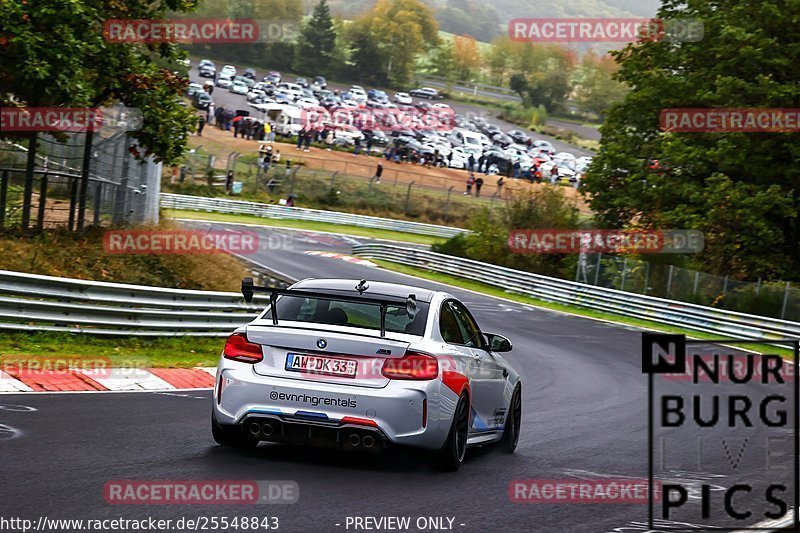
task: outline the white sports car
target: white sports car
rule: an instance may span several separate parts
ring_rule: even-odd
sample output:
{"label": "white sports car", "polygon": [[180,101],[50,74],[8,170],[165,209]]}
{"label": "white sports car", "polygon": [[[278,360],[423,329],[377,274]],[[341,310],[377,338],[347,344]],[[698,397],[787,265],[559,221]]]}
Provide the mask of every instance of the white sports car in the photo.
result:
{"label": "white sports car", "polygon": [[308,279],[283,290],[255,286],[251,278],[244,278],[241,291],[249,302],[257,292],[269,294],[270,306],[254,320],[229,336],[219,363],[213,397],[212,434],[218,444],[252,449],[261,441],[316,445],[350,451],[378,451],[389,445],[406,445],[438,452],[444,468],[455,471],[463,462],[466,447],[499,443],[506,452],[513,453],[519,440],[521,416],[521,379],[500,354],[512,350],[511,342],[503,336],[483,333],[464,304],[448,293],[410,286],[353,280]]}

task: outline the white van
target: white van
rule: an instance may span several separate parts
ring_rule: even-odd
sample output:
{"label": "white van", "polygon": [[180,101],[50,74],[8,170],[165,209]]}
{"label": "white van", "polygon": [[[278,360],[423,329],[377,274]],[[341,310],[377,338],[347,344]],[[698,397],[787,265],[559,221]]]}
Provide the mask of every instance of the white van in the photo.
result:
{"label": "white van", "polygon": [[304,124],[303,123],[306,113],[303,109],[292,106],[285,106],[276,117],[274,124],[274,129],[277,134],[293,136],[298,135]]}
{"label": "white van", "polygon": [[483,152],[483,145],[481,141],[481,136],[479,133],[464,129],[454,129],[453,136],[456,144],[462,146],[465,152],[474,154],[476,157],[481,155]]}

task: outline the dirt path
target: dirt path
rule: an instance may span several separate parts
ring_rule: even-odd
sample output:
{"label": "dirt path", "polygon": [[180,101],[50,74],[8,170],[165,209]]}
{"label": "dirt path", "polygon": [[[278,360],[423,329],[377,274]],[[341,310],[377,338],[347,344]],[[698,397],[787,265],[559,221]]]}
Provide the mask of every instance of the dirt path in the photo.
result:
{"label": "dirt path", "polygon": [[[387,162],[381,158],[336,151],[329,151],[323,148],[312,147],[309,152],[298,150],[294,144],[274,142],[274,151],[280,151],[282,162],[291,159],[293,163],[302,163],[308,168],[329,171],[336,171],[349,176],[359,176],[367,179],[373,176],[378,162],[382,162],[384,167],[382,181],[390,183],[409,183],[414,181],[416,186],[446,190],[451,187],[460,192],[465,188],[467,173],[462,170],[432,167],[428,168],[408,163],[399,163]],[[226,154],[230,151],[236,151],[243,155],[257,153],[259,141],[234,138],[232,132],[227,132],[211,126],[204,128],[203,137],[190,137],[190,146],[199,146],[224,145]],[[547,184],[533,184],[525,180],[506,179],[506,190],[512,193],[551,185]],[[561,187],[567,197],[575,199],[582,214],[592,214],[582,194],[572,187]],[[485,189],[491,195],[495,190],[495,176],[484,177],[486,182]],[[224,169],[226,161],[225,157],[218,157],[215,167]]]}

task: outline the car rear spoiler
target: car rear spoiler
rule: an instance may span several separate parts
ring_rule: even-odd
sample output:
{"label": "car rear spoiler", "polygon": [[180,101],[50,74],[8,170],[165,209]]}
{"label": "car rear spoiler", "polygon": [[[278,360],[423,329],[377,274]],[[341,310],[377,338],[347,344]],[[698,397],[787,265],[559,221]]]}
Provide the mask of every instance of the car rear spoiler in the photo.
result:
{"label": "car rear spoiler", "polygon": [[[354,288],[359,292],[359,296],[331,294],[322,292],[307,291],[295,289],[282,289],[274,287],[256,286],[252,278],[247,277],[242,279],[241,292],[246,302],[251,303],[256,292],[269,294],[271,314],[273,325],[278,325],[276,302],[279,295],[284,295],[298,297],[305,297],[325,300],[375,304],[380,305],[380,336],[385,338],[385,322],[387,307],[391,305],[396,305],[403,302],[402,298],[388,299],[362,295],[370,287],[364,279]],[[415,294],[409,294],[405,301],[408,316],[413,318],[417,310],[416,298]]]}

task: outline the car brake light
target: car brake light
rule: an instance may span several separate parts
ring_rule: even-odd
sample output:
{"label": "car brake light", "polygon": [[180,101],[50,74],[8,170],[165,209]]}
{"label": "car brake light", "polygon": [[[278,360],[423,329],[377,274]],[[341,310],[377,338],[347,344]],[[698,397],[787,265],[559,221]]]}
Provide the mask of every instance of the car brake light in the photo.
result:
{"label": "car brake light", "polygon": [[225,358],[246,363],[253,364],[263,360],[263,354],[261,345],[249,342],[245,333],[235,333],[228,337],[223,354]]}
{"label": "car brake light", "polygon": [[364,425],[368,426],[377,427],[377,423],[374,420],[355,417],[347,416],[341,419],[341,424],[349,424]]}
{"label": "car brake light", "polygon": [[409,380],[429,380],[438,377],[438,362],[436,358],[430,355],[416,352],[409,352],[401,358],[395,359],[386,359],[381,370],[382,375],[390,379]]}

